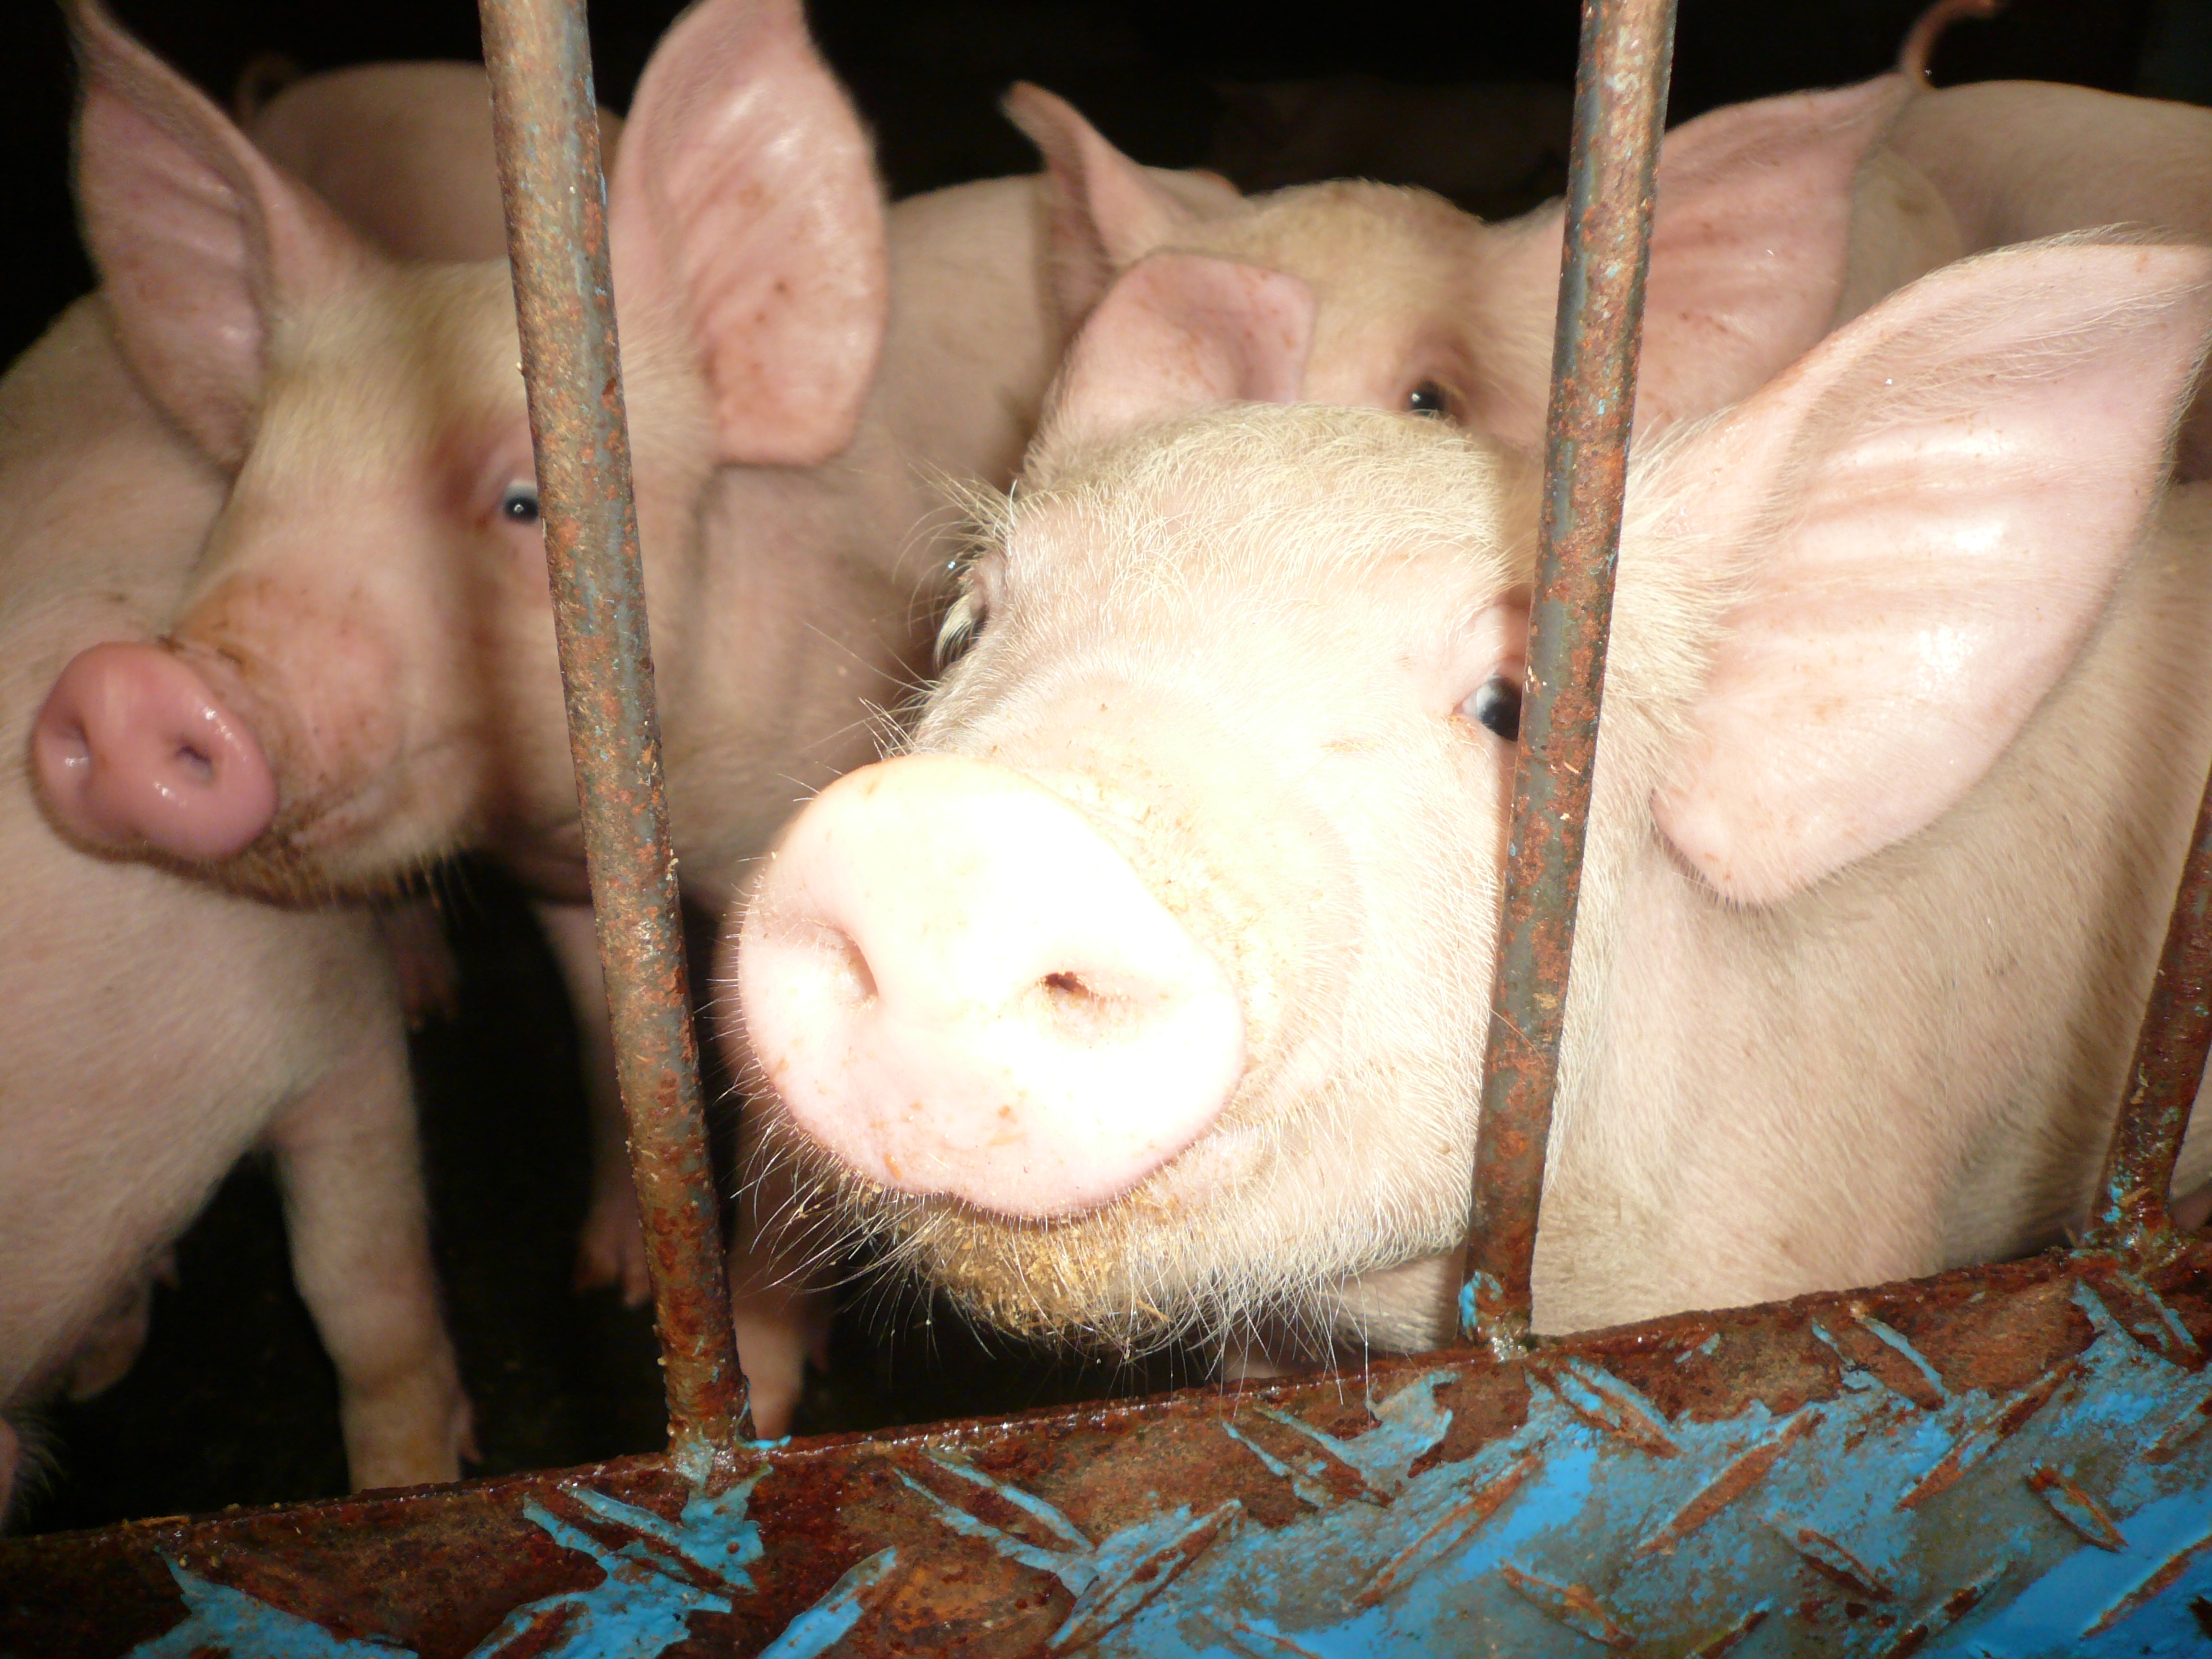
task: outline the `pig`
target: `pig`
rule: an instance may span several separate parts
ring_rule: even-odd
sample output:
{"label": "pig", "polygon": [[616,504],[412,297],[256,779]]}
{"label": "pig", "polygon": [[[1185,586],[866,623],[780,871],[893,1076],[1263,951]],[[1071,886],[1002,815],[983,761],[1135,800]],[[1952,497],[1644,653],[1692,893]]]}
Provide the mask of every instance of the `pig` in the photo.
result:
{"label": "pig", "polygon": [[[407,1054],[393,972],[370,917],[356,910],[298,911],[229,894],[171,869],[87,854],[55,833],[21,763],[0,778],[0,836],[10,875],[0,890],[0,1000],[8,1062],[0,1108],[0,1516],[27,1460],[15,1422],[55,1391],[84,1398],[121,1376],[145,1336],[151,1280],[169,1272],[167,1249],[239,1157],[258,1146],[271,1152],[284,1199],[295,1279],[337,1369],[349,1476],[361,1488],[453,1480],[469,1448],[469,1412],[439,1308],[419,1168]],[[195,554],[222,501],[222,479],[144,396],[116,349],[105,295],[78,302],[0,380],[0,714],[10,753],[21,757],[55,676],[80,649],[157,635],[187,586]],[[212,770],[236,763],[227,732],[204,725],[170,728],[171,738]]]}
{"label": "pig", "polygon": [[[505,259],[506,228],[498,183],[489,84],[483,70],[471,64],[369,64],[296,81],[257,107],[240,112],[253,144],[389,254],[410,260],[465,263]],[[629,1166],[626,1133],[592,915],[588,906],[541,901],[535,908],[567,987],[577,1022],[592,1148],[591,1197],[579,1243],[577,1288],[616,1285],[629,1305],[640,1305],[648,1295],[645,1249]],[[417,903],[386,910],[386,925],[411,1009],[448,1012],[457,1000],[455,974],[435,920]],[[604,165],[612,165],[622,118],[602,108],[599,115]]]}
{"label": "pig", "polygon": [[[1452,1335],[1528,627],[1536,477],[1513,447],[1398,412],[1229,399],[1286,374],[1313,328],[1311,289],[1285,288],[1271,329],[1218,310],[1187,323],[1194,387],[1075,348],[1067,378],[1094,413],[1079,432],[1046,430],[1013,497],[988,504],[949,628],[969,637],[900,753],[833,783],[787,829],[723,942],[724,1040],[777,1103],[769,1129],[805,1198],[1004,1326],[1137,1342],[1277,1321],[1294,1331],[1418,1350]],[[2175,425],[2212,332],[2212,251],[2079,240],[2002,250],[1933,272],[1845,325],[1739,404],[1642,446],[1632,460],[1558,1097],[1534,1264],[1534,1326],[1549,1334],[1905,1277],[2047,1244],[2085,1217],[2212,750],[2212,488],[2167,483]],[[2201,1120],[2185,1144],[2179,1186],[2212,1171],[2212,1137]],[[1082,385],[1120,372],[1159,395]]]}
{"label": "pig", "polygon": [[[383,251],[403,259],[458,262],[504,258],[507,235],[495,159],[489,84],[481,68],[456,62],[364,64],[299,79],[240,110],[240,125],[258,149],[332,207]],[[599,116],[603,155],[611,161],[617,150],[622,119],[603,108]]]}
{"label": "pig", "polygon": [[[1193,208],[1169,198],[1062,100],[1026,84],[1008,95],[1006,111],[1047,157],[1054,301],[1072,335],[1118,280],[1169,281],[1149,258],[1176,255],[1174,270],[1211,289],[1280,273],[1311,288],[1318,301],[1304,358],[1288,371],[1307,398],[1428,414],[1532,450],[1540,442],[1565,219],[1559,203],[1503,224],[1483,223],[1425,191],[1350,179]],[[1851,88],[1775,98],[1713,111],[1668,133],[1661,151],[1637,423],[1647,433],[1735,401],[1771,376],[1827,331],[1847,297],[1877,295],[1954,253],[1955,228],[1932,186],[1913,169],[1878,157],[1878,141],[1916,90],[1906,76],[1893,74]],[[1899,230],[1861,249],[1852,227],[1869,216]]]}
{"label": "pig", "polygon": [[[2110,224],[2143,227],[2172,238],[2212,243],[2212,110],[2059,83],[1982,82],[1921,93],[1905,100],[1884,139],[1884,155],[1914,170],[1935,191],[1950,222],[1931,248],[1917,246],[1913,234],[1875,221],[1854,228],[1855,242],[1888,234],[1908,265],[1931,267],[1945,258]],[[2200,393],[2185,422],[2176,467],[2185,479],[2212,477],[2212,402]],[[1879,296],[1880,279],[1850,284],[1838,311],[1840,320]]]}
{"label": "pig", "polygon": [[[1926,65],[1942,30],[1960,15],[1987,13],[1986,0],[1938,0],[1908,33],[1897,70],[1856,87],[1765,100],[1707,112],[1667,134],[1660,160],[1637,430],[1648,436],[1743,397],[1820,338],[1913,278],[1974,252],[2044,236],[2127,222],[2182,240],[2212,240],[2212,111],[2077,88],[2021,82],[1929,90]],[[1142,280],[1199,283],[1185,306],[1225,304],[1229,283],[1257,292],[1255,272],[1280,272],[1314,287],[1319,301],[1307,358],[1279,388],[1322,401],[1427,412],[1533,449],[1540,441],[1565,217],[1557,203],[1504,224],[1478,224],[1425,193],[1351,181],[1304,187],[1194,213],[1146,188],[1138,168],[1060,99],[1026,85],[1009,95],[1007,111],[1048,157],[1055,297],[1071,333],[1110,288],[1155,254],[1188,256]],[[2212,405],[2193,408],[2177,459],[2182,477],[2212,470]]]}
{"label": "pig", "polygon": [[[375,894],[460,848],[495,852],[544,897],[579,907],[586,897],[506,266],[392,261],[271,164],[206,100],[87,3],[72,13],[88,88],[79,140],[82,214],[126,361],[152,399],[227,483],[223,501],[166,630],[62,666],[30,744],[46,810],[80,845],[185,869],[231,891],[292,900]],[[864,131],[810,43],[794,0],[709,0],[681,20],[649,63],[613,163],[608,222],[674,841],[687,893],[719,911],[798,799],[873,754],[873,731],[927,663],[951,554],[938,480],[1010,478],[1057,357],[1057,315],[1044,299],[1036,179],[983,180],[883,209]],[[178,775],[137,736],[176,714],[219,720],[265,768],[271,787],[236,792],[217,777]],[[756,1428],[772,1435],[787,1418],[810,1331],[745,1334]],[[89,709],[149,686],[165,699],[70,770],[57,764]],[[588,920],[575,908],[555,934],[585,1002],[598,975]],[[1218,179],[1143,175],[1192,211],[1231,196]],[[139,810],[161,787],[179,807],[163,817]],[[742,1239],[733,1279],[756,1276]]]}

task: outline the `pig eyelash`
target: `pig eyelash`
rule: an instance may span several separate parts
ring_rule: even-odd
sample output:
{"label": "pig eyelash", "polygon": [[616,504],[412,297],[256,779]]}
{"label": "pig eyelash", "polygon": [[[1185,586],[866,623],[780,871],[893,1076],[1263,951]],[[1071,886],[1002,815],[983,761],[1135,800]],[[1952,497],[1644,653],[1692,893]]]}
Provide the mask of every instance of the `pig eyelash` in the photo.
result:
{"label": "pig eyelash", "polygon": [[972,591],[963,591],[947,611],[935,642],[933,661],[933,670],[940,674],[966,652],[980,630],[984,617],[978,598]]}

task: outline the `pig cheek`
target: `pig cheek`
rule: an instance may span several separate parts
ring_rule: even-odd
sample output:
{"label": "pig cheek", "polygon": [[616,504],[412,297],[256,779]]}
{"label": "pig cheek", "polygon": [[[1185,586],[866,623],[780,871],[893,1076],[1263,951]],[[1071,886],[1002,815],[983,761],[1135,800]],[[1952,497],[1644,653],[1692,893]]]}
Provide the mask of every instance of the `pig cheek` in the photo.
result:
{"label": "pig cheek", "polygon": [[398,728],[388,694],[398,672],[392,652],[376,625],[374,602],[354,586],[331,596],[269,575],[248,575],[228,584],[178,633],[178,642],[187,656],[200,652],[216,659],[239,688],[280,779],[279,827],[298,823],[335,794],[342,798],[387,768],[398,746]]}

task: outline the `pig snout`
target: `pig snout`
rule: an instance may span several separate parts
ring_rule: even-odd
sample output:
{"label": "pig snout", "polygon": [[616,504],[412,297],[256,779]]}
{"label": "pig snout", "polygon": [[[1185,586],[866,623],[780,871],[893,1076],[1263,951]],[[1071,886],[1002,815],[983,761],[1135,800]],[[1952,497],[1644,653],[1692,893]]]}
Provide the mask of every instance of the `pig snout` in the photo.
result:
{"label": "pig snout", "polygon": [[753,1053],[799,1126],[866,1177],[905,1193],[950,1196],[1003,1215],[1044,1218],[1096,1206],[1127,1191],[1202,1135],[1218,1117],[1245,1069],[1245,1023],[1237,992],[1223,969],[1075,806],[1009,769],[951,756],[913,756],[862,769],[830,786],[795,821],[757,888],[738,938],[737,989]]}
{"label": "pig snout", "polygon": [[277,801],[273,770],[251,731],[228,709],[192,669],[156,645],[118,642],[95,646],[79,653],[64,668],[34,723],[31,743],[33,764],[41,792],[55,818],[70,833],[95,846],[134,853],[147,848],[196,863],[225,860],[244,850],[270,824]]}

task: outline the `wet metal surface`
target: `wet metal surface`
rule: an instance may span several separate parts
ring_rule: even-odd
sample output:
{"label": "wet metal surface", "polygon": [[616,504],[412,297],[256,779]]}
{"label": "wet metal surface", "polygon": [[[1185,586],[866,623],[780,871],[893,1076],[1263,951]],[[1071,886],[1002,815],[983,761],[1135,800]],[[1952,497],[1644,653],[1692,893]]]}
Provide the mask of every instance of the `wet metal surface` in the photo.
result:
{"label": "wet metal surface", "polygon": [[586,853],[665,1368],[672,1459],[696,1480],[729,1475],[745,1401],[732,1332],[683,941],[676,867],[669,836],[611,290],[598,125],[581,0],[481,0],[482,28],[491,86],[545,539]]}
{"label": "wet metal surface", "polygon": [[2139,1253],[2151,1248],[2167,1224],[2166,1202],[2182,1137],[2212,1048],[2212,782],[2208,782],[2190,847],[2100,1184],[2101,1206],[2090,1242]]}
{"label": "wet metal surface", "polygon": [[2091,1656],[2191,1651],[2212,1577],[2212,1247],[2142,1275],[2099,1257],[2058,1258],[1573,1339],[1503,1366],[1468,1352],[1238,1394],[1209,1390],[890,1437],[769,1446],[745,1478],[711,1493],[652,1458],[463,1487],[0,1543],[0,1651],[85,1659],[195,1654],[491,1656],[607,1653],[1121,1655],[1146,1659],[1441,1653]]}
{"label": "wet metal surface", "polygon": [[1518,1351],[1528,1329],[1530,1271],[1565,1000],[1597,733],[1640,336],[1656,166],[1672,53],[1674,0],[1585,0],[1534,591],[1480,1110],[1462,1324],[1504,1356]]}

